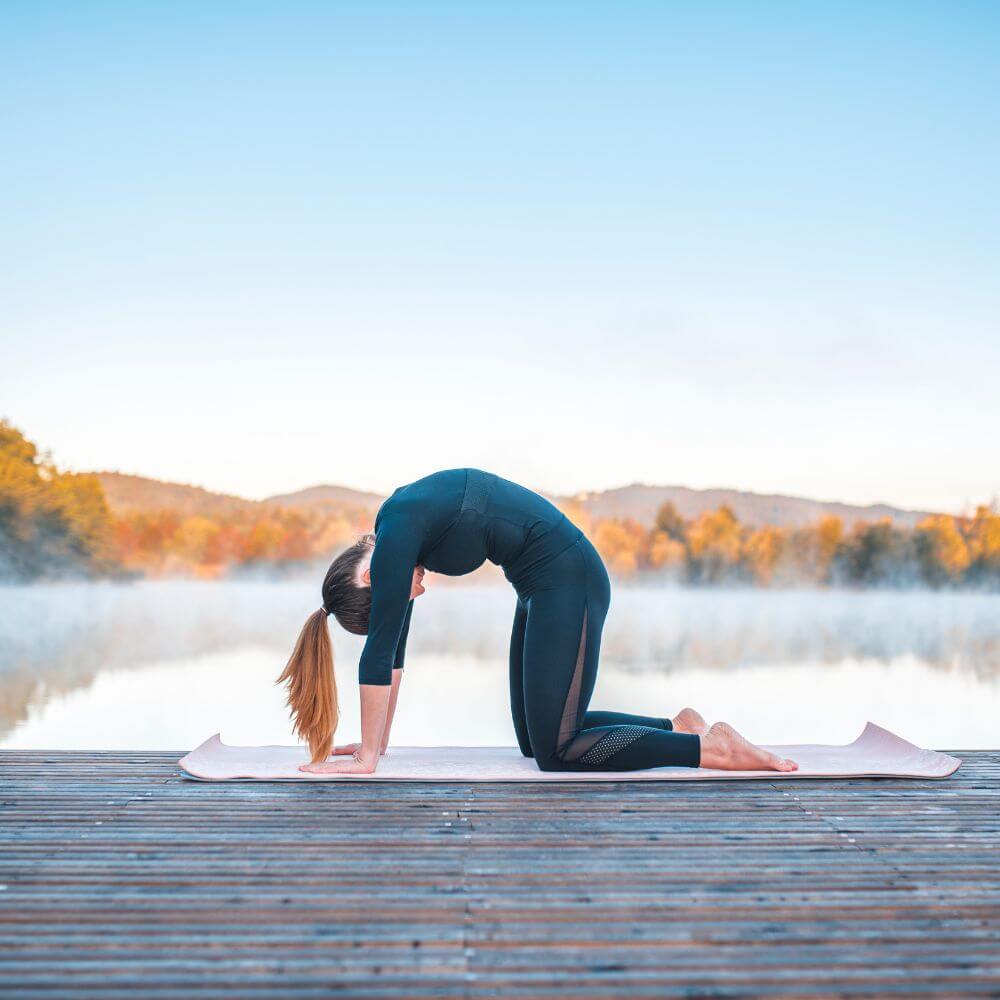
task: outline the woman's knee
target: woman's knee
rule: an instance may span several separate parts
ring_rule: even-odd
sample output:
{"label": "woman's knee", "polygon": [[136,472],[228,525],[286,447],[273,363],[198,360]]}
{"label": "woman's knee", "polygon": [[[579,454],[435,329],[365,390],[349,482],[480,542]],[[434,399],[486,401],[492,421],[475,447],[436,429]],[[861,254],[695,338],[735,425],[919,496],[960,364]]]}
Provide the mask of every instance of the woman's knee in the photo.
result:
{"label": "woman's knee", "polygon": [[535,760],[539,769],[543,771],[566,771],[574,769],[558,754],[554,752],[550,753],[535,753]]}

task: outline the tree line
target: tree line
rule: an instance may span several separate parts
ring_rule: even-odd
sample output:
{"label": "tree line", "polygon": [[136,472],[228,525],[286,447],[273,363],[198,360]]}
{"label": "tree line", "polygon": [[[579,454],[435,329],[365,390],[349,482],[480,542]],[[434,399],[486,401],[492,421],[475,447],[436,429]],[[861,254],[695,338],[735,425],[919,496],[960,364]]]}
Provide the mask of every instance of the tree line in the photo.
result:
{"label": "tree line", "polygon": [[[170,509],[113,513],[97,475],[62,472],[17,429],[0,419],[0,580],[21,581],[67,577],[126,578],[170,575],[219,578],[260,570],[291,571],[315,563],[323,564],[370,525],[370,514],[349,510],[335,512],[270,506],[211,515],[182,515]],[[563,511],[588,535],[614,575],[624,579],[666,579],[690,585],[821,586],[919,586],[1000,589],[1000,513],[983,505],[972,517],[930,516],[911,530],[897,527],[889,521],[859,522],[849,528],[837,517],[827,517],[811,525],[793,528],[742,525],[727,506],[685,520],[669,502],[660,508],[651,527],[632,519],[592,519],[580,505],[570,504]]]}
{"label": "tree line", "polygon": [[846,526],[840,518],[829,515],[810,525],[792,528],[742,525],[729,507],[723,506],[692,519],[683,519],[671,502],[661,506],[651,528],[631,519],[589,520],[580,509],[570,516],[587,533],[613,573],[620,577],[667,577],[690,585],[739,584],[762,586],[965,587],[1000,590],[1000,513],[988,506],[979,506],[972,517],[931,515],[911,529],[896,527],[889,519]]}

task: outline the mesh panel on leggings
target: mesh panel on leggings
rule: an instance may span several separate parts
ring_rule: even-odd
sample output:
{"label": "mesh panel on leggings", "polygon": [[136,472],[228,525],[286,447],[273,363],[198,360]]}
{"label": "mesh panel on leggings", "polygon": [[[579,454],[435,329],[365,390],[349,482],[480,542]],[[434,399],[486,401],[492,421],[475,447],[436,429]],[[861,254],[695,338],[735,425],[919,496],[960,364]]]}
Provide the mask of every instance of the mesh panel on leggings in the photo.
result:
{"label": "mesh panel on leggings", "polygon": [[613,755],[633,743],[645,734],[655,731],[649,727],[623,725],[616,727],[579,758],[580,763],[593,764],[601,764]]}
{"label": "mesh panel on leggings", "polygon": [[564,755],[569,744],[573,741],[579,730],[579,705],[582,676],[586,648],[587,609],[585,605],[577,656],[561,719],[557,745],[559,754]]}

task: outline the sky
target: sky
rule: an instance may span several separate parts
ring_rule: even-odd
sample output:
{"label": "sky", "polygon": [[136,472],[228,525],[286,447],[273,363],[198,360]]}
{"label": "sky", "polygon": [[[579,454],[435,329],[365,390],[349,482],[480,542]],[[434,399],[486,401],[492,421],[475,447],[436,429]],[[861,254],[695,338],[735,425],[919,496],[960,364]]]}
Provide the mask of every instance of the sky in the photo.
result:
{"label": "sky", "polygon": [[257,498],[325,482],[385,492],[437,469],[473,465],[548,492],[565,493],[641,482],[744,489],[960,512],[1000,495],[1000,59],[1000,6],[990,3],[859,2],[537,3],[138,2],[4,1],[0,11],[0,411],[68,470],[118,470]]}

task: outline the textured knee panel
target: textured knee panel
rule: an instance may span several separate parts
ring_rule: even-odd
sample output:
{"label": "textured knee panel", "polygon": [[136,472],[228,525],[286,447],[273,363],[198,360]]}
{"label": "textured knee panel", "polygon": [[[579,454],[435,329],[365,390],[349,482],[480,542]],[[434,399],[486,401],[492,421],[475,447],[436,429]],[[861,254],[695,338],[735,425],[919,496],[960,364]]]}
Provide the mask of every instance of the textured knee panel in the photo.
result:
{"label": "textured knee panel", "polygon": [[626,725],[616,727],[595,744],[579,758],[580,763],[587,764],[602,764],[615,754],[626,748],[644,735],[652,731],[649,727],[633,726]]}

